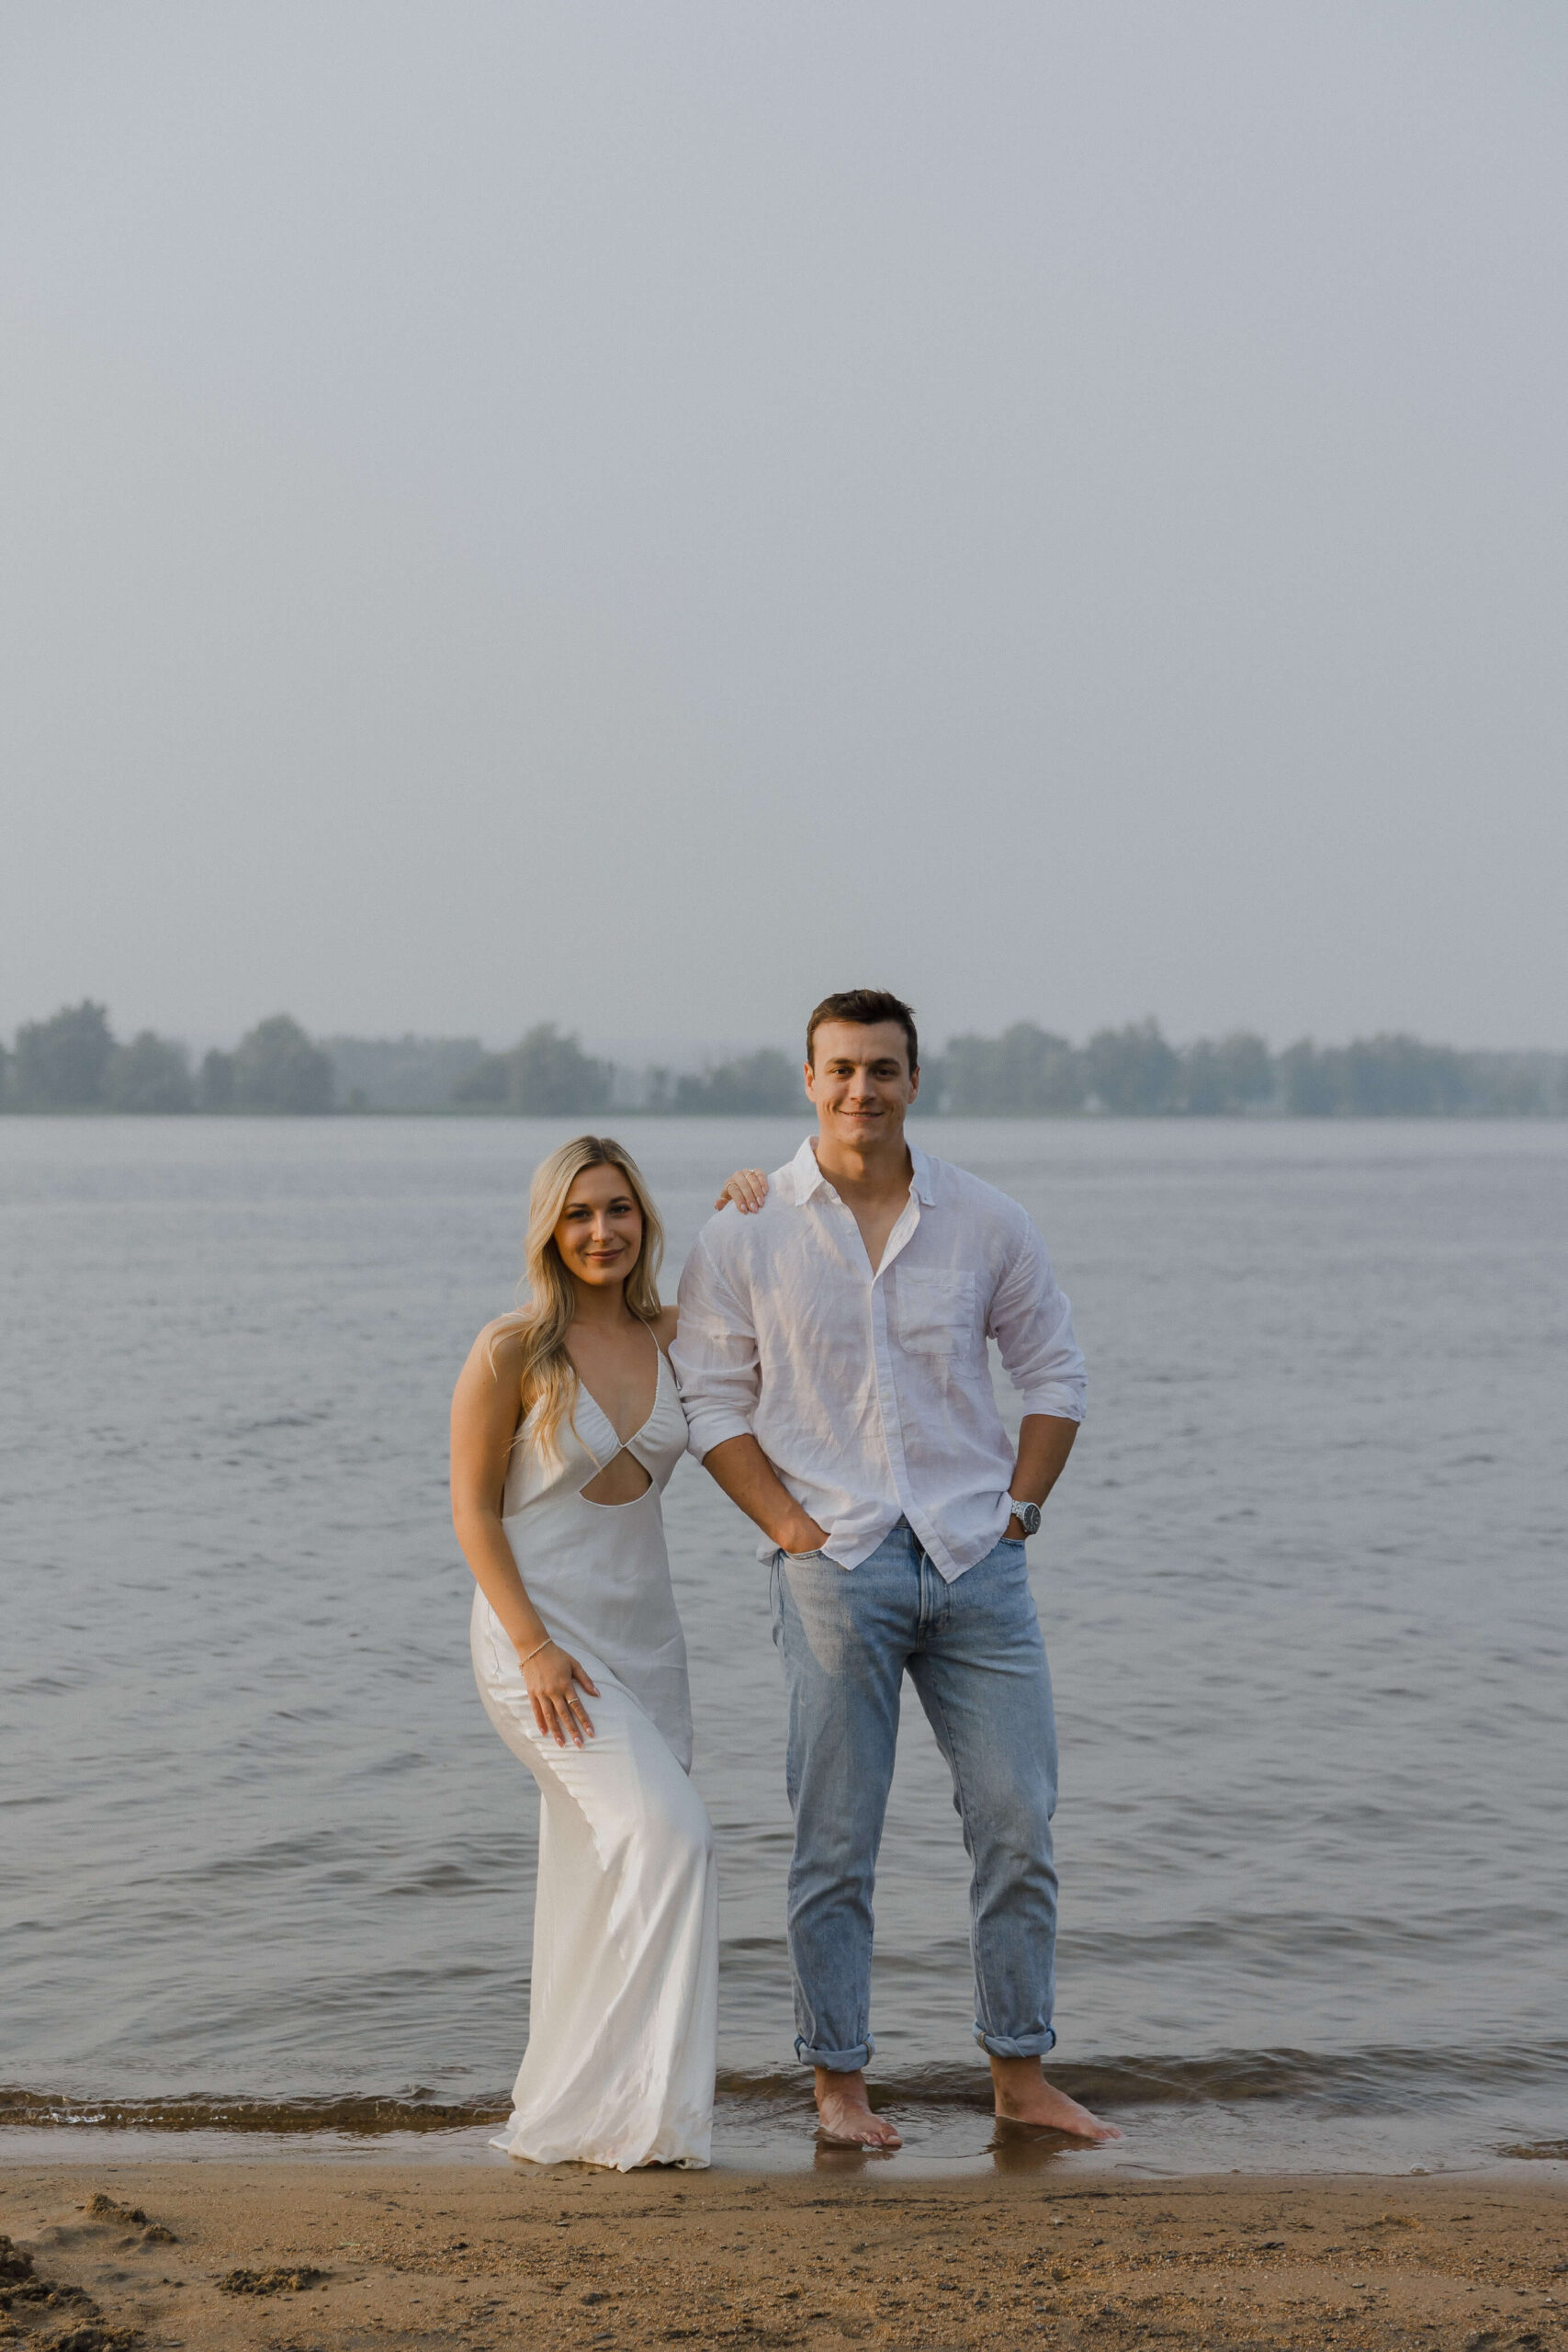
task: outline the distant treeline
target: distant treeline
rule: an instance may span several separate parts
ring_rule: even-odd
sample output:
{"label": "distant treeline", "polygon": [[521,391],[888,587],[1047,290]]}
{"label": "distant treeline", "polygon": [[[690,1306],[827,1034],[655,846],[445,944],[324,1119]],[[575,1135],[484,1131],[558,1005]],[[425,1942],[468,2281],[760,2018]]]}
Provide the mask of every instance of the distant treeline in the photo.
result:
{"label": "distant treeline", "polygon": [[145,1029],[124,1045],[114,1039],[106,1007],[86,1000],[45,1020],[21,1024],[10,1052],[0,1046],[0,1110],[14,1112],[106,1111],[130,1114],[253,1113],[325,1114],[335,1107],[336,1080],[333,1060],[291,1017],[280,1014],[258,1023],[231,1053],[209,1051],[195,1072],[186,1047]]}
{"label": "distant treeline", "polygon": [[992,1038],[970,1035],[951,1039],[936,1072],[942,1111],[954,1114],[1066,1115],[1089,1112],[1123,1115],[1450,1116],[1527,1116],[1568,1114],[1568,1056],[1544,1053],[1465,1052],[1395,1033],[1323,1048],[1304,1039],[1274,1056],[1262,1037],[1247,1032],[1174,1048],[1153,1021],[1099,1032],[1081,1047],[1024,1022]]}
{"label": "distant treeline", "polygon": [[[231,1052],[210,1050],[195,1068],[185,1046],[144,1030],[125,1044],[114,1038],[106,1007],[88,1001],[18,1028],[11,1051],[0,1046],[0,1112],[258,1114],[393,1112],[569,1117],[633,1114],[761,1115],[798,1113],[803,1102],[799,1065],[786,1053],[769,1047],[690,1073],[657,1066],[635,1071],[592,1056],[551,1022],[534,1026],[506,1053],[486,1053],[477,1038],[312,1039],[292,1017],[279,1013],[256,1024]],[[994,1037],[957,1035],[922,1068],[921,1110],[952,1115],[1568,1116],[1568,1054],[1464,1052],[1393,1034],[1322,1049],[1305,1039],[1276,1055],[1251,1032],[1175,1047],[1153,1021],[1099,1032],[1081,1046],[1026,1022]]]}

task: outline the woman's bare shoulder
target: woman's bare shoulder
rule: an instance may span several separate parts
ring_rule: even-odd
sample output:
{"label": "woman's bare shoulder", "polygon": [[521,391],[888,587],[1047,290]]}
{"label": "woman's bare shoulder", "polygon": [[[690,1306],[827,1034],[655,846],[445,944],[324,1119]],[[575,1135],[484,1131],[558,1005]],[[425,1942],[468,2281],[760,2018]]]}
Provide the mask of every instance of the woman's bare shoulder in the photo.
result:
{"label": "woman's bare shoulder", "polygon": [[513,1385],[521,1378],[525,1362],[523,1331],[514,1317],[503,1316],[492,1319],[479,1333],[469,1352],[468,1363],[488,1369],[499,1383]]}

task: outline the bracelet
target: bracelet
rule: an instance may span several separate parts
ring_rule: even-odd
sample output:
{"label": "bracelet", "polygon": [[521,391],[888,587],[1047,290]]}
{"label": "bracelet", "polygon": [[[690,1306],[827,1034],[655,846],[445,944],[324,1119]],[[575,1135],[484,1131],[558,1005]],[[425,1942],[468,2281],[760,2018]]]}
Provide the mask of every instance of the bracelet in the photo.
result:
{"label": "bracelet", "polygon": [[544,1648],[553,1645],[555,1637],[547,1636],[545,1640],[520,1660],[520,1665],[525,1666],[540,1654]]}

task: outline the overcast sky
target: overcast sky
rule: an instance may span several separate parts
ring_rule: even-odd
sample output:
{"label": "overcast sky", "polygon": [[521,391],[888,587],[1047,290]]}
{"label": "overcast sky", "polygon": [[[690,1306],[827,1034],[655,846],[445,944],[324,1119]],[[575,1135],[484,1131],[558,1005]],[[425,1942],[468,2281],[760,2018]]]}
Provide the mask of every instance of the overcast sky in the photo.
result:
{"label": "overcast sky", "polygon": [[872,0],[8,0],[0,17],[0,1029],[90,992],[117,1020],[208,1040],[286,1006],[314,1030],[477,1032],[497,1044],[551,1016],[591,1040],[792,1038],[818,994],[866,980],[906,991],[932,1039],[1025,1016],[1073,1035],[1154,1012],[1175,1037],[1258,1025],[1278,1043],[1399,1026],[1466,1044],[1568,1046],[1568,12],[1559,0],[874,5]]}

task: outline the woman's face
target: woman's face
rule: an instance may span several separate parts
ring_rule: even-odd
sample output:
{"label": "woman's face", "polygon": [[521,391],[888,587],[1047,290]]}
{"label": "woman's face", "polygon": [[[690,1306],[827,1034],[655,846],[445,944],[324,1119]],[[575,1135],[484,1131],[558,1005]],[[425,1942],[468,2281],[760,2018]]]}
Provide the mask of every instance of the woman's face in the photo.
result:
{"label": "woman's face", "polygon": [[635,1266],[643,1242],[643,1218],[636,1198],[621,1169],[604,1164],[584,1169],[572,1183],[553,1236],[563,1264],[577,1280],[597,1287],[623,1282]]}

